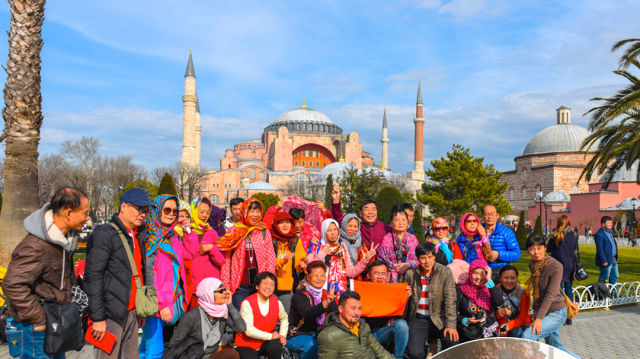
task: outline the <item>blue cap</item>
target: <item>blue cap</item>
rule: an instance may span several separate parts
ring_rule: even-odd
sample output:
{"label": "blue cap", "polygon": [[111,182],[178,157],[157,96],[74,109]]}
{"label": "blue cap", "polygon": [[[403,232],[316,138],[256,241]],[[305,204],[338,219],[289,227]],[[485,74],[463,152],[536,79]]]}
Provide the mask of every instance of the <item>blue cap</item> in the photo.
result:
{"label": "blue cap", "polygon": [[143,189],[139,188],[133,188],[123,193],[120,197],[120,203],[128,203],[140,207],[147,206],[151,207],[153,205],[149,200],[147,193]]}

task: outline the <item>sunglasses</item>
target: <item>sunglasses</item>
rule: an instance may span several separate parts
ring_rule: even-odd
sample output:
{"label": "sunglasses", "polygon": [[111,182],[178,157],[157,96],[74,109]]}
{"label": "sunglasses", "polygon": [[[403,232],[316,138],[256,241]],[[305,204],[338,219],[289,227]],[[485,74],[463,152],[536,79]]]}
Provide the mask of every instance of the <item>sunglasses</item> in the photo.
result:
{"label": "sunglasses", "polygon": [[434,231],[446,231],[449,229],[445,227],[440,227],[442,228],[434,228]]}
{"label": "sunglasses", "polygon": [[472,220],[465,221],[465,223],[478,223],[478,221],[474,219]]}
{"label": "sunglasses", "polygon": [[129,203],[124,203],[128,206],[133,208],[137,211],[139,215],[143,215],[141,214],[147,215],[150,213],[150,209],[148,207],[145,209],[141,207],[139,207]]}
{"label": "sunglasses", "polygon": [[223,294],[225,293],[226,289],[226,288],[222,286],[220,287],[216,290],[215,289],[214,293]]}
{"label": "sunglasses", "polygon": [[163,208],[163,212],[166,216],[167,215],[173,214],[173,216],[177,216],[179,212],[180,211],[176,208],[172,208],[174,209],[167,207]]}

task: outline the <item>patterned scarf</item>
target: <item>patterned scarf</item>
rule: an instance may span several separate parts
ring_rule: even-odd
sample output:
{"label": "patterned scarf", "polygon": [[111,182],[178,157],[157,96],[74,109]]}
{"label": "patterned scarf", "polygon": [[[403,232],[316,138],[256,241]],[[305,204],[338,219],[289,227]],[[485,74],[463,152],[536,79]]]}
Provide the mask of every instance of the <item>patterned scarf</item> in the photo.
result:
{"label": "patterned scarf", "polygon": [[305,214],[305,223],[311,225],[320,231],[323,220],[322,213],[318,206],[316,202],[312,202],[296,196],[291,196],[283,199],[284,205],[281,211],[288,212],[292,208],[298,208],[303,210]]}
{"label": "patterned scarf", "polygon": [[[344,216],[340,230],[340,238],[345,245],[346,245],[349,252],[351,261],[354,266],[357,262],[358,258],[358,249],[362,249],[362,243],[360,225],[360,220],[357,215],[351,213]],[[358,228],[356,233],[352,238],[346,233],[347,223],[352,219],[356,219],[358,224]]]}
{"label": "patterned scarf", "polygon": [[491,308],[491,296],[489,290],[485,285],[486,281],[479,286],[476,286],[472,281],[472,273],[475,269],[480,268],[484,268],[488,266],[486,260],[482,259],[475,259],[471,264],[469,268],[469,276],[466,282],[460,286],[461,292],[465,295],[470,299],[477,305],[485,310],[489,311]]}
{"label": "patterned scarf", "polygon": [[327,237],[327,233],[330,226],[332,224],[339,228],[336,220],[332,219],[326,219],[322,225],[322,238],[319,245],[326,245],[330,251],[325,258],[325,262],[328,266],[328,283],[336,282],[339,286],[338,296],[346,291],[347,285],[346,265],[343,248],[340,238],[334,243],[329,243]]}
{"label": "patterned scarf", "polygon": [[410,248],[406,243],[407,236],[405,231],[404,236],[401,240],[398,236],[397,236],[395,232],[394,232],[392,233],[394,242],[393,241],[394,246],[394,250],[396,258],[396,263],[398,264],[403,263],[402,260],[403,257],[406,257]]}
{"label": "patterned scarf", "polygon": [[228,233],[218,239],[217,244],[221,251],[231,251],[238,247],[253,230],[257,230],[261,231],[267,229],[266,223],[262,222],[262,218],[260,218],[258,223],[252,224],[248,218],[249,206],[251,203],[256,202],[260,203],[261,208],[263,206],[256,198],[250,198],[244,201],[241,206],[241,217],[242,223],[234,224],[238,229],[232,233]]}
{"label": "patterned scarf", "polygon": [[192,223],[191,226],[194,231],[199,235],[203,234],[212,228],[207,224],[208,216],[206,221],[202,221],[198,218],[199,207],[203,202],[208,204],[211,209],[212,205],[210,200],[206,197],[198,197],[191,202],[191,219]]}
{"label": "patterned scarf", "polygon": [[539,261],[533,261],[533,259],[530,259],[529,264],[530,268],[532,268],[532,274],[525,284],[525,288],[529,293],[533,293],[532,297],[535,302],[539,299],[539,279],[541,274],[540,272],[547,264],[550,258],[548,253],[545,253],[544,257]]}
{"label": "patterned scarf", "polygon": [[[322,296],[323,290],[321,289],[317,289],[308,283],[305,288],[306,288],[307,292],[311,294],[313,298],[314,304],[314,306],[320,304],[322,301]],[[316,319],[316,323],[320,325],[322,325],[324,321],[325,317],[325,313],[324,313]]]}
{"label": "patterned scarf", "polygon": [[[289,213],[280,211],[274,217],[270,231],[273,239],[278,242],[286,242],[291,244],[291,239],[296,235],[295,231],[293,227],[293,219]],[[288,233],[285,234],[281,232],[280,228],[278,227],[278,223],[286,220],[290,221],[291,224],[291,228]]]}
{"label": "patterned scarf", "polygon": [[436,253],[440,250],[444,253],[447,259],[447,262],[450,263],[453,261],[453,254],[450,248],[449,247],[449,243],[450,243],[448,238],[438,239],[434,237],[433,236],[430,240],[435,246]]}

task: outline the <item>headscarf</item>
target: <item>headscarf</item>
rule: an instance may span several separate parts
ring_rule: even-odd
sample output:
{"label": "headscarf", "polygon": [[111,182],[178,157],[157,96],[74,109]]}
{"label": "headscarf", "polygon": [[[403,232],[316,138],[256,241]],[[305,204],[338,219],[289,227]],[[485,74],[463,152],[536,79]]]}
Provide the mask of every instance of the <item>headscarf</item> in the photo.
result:
{"label": "headscarf", "polygon": [[545,253],[544,257],[539,261],[533,261],[533,259],[530,259],[529,264],[532,270],[532,274],[525,284],[525,287],[530,294],[532,294],[533,300],[536,301],[540,298],[539,291],[539,279],[541,274],[540,270],[546,266],[550,258],[548,253]]}
{"label": "headscarf", "polygon": [[[435,245],[436,254],[440,249],[445,255],[449,264],[453,261],[453,254],[449,246],[450,238],[436,239],[434,231],[434,237],[431,238],[431,242]],[[431,229],[440,228],[446,227],[448,229],[449,225],[448,221],[442,217],[438,217],[433,221],[431,225]],[[447,234],[448,237],[448,230]]]}
{"label": "headscarf", "polygon": [[467,218],[467,217],[471,216],[475,218],[478,222],[478,225],[482,225],[481,224],[480,220],[476,214],[472,213],[467,213],[462,216],[461,223],[461,230],[465,236],[473,236],[478,235],[478,233],[477,228],[475,232],[469,232],[465,227],[465,222]]}
{"label": "headscarf", "polygon": [[[345,245],[346,245],[349,252],[351,261],[354,266],[357,262],[358,256],[358,249],[362,248],[361,230],[360,229],[361,222],[359,218],[356,214],[351,213],[346,215],[345,215],[342,221],[342,225],[340,227],[340,238]],[[352,219],[356,219],[358,224],[358,228],[356,233],[352,238],[346,233],[347,223]]]}
{"label": "headscarf", "polygon": [[240,245],[245,238],[254,230],[258,230],[262,231],[268,229],[261,217],[258,224],[252,225],[247,217],[249,210],[249,205],[254,202],[259,202],[262,208],[263,208],[259,200],[253,198],[249,198],[242,203],[241,208],[241,219],[242,223],[236,223],[235,227],[239,228],[235,232],[228,233],[218,239],[217,244],[221,251],[229,251],[233,250]]}
{"label": "headscarf", "polygon": [[[479,241],[475,242],[475,246],[477,258],[491,259],[491,248],[489,239],[483,236]],[[478,230],[474,232],[469,232],[465,227],[465,222],[467,218],[471,216],[475,218],[478,222],[478,226],[482,225],[477,215],[473,213],[467,213],[462,216],[461,225],[461,230],[465,236],[474,236],[474,241],[476,237],[480,237]]]}
{"label": "headscarf", "polygon": [[170,257],[172,264],[173,303],[176,303],[184,293],[181,283],[180,274],[180,262],[171,244],[171,238],[174,233],[174,229],[177,224],[177,219],[169,226],[164,225],[160,219],[163,206],[166,201],[172,199],[178,204],[179,202],[178,197],[173,195],[159,195],[156,199],[149,216],[145,221],[145,225],[148,230],[147,235],[144,240],[145,252],[145,256],[149,257],[155,254],[158,250]]}
{"label": "headscarf", "polygon": [[[286,242],[290,241],[290,239],[296,235],[295,231],[293,227],[293,217],[289,213],[280,211],[274,217],[270,231],[273,239],[279,242]],[[285,220],[289,220],[292,225],[290,230],[287,234],[282,233],[278,226],[278,222],[284,221]]]}
{"label": "headscarf", "polygon": [[214,291],[221,287],[222,282],[218,279],[214,277],[209,277],[202,280],[197,286],[196,295],[198,299],[198,304],[206,313],[215,318],[227,318],[228,314],[228,308],[226,304],[215,304]]}
{"label": "headscarf", "polygon": [[[187,201],[181,200],[180,199],[179,206],[179,211],[181,211],[186,210],[189,216],[190,219],[191,217],[191,209],[190,205]],[[183,236],[183,230],[182,226],[177,225],[174,229],[177,234],[182,238]]]}
{"label": "headscarf", "polygon": [[[306,287],[307,292],[311,294],[313,298],[314,302],[314,307],[322,302],[322,296],[323,290],[322,288],[318,289],[312,286],[311,284],[307,284]],[[325,313],[323,312],[324,313],[320,316],[316,318],[316,323],[320,325],[322,325],[324,321],[325,317]]]}
{"label": "headscarf", "polygon": [[201,221],[198,216],[199,207],[203,202],[208,204],[211,208],[213,207],[211,201],[206,197],[198,197],[191,202],[191,219],[192,223],[191,226],[194,231],[199,235],[203,234],[207,231],[212,229],[207,223],[207,221]]}
{"label": "headscarf", "polygon": [[218,236],[222,236],[226,233],[226,229],[224,228],[223,223],[226,218],[226,209],[215,206],[212,206],[210,215],[207,221],[207,223],[211,228],[217,232]]}
{"label": "headscarf", "polygon": [[480,268],[486,268],[488,265],[486,259],[475,259],[471,264],[469,268],[469,276],[466,282],[460,286],[461,291],[477,305],[487,311],[491,309],[491,296],[488,288],[485,286],[486,282],[481,284],[480,286],[476,286],[472,281],[472,273],[475,269]]}
{"label": "headscarf", "polygon": [[[327,283],[336,282],[339,286],[338,297],[347,290],[347,284],[348,280],[346,272],[346,265],[344,252],[340,237],[338,237],[337,241],[333,243],[329,243],[326,235],[331,224],[335,224],[337,228],[340,228],[337,221],[333,219],[325,219],[322,224],[321,231],[322,237],[320,242],[317,246],[318,248],[322,245],[327,245],[329,252],[325,258],[325,263],[328,267],[327,274]],[[312,248],[311,244],[308,248]]]}

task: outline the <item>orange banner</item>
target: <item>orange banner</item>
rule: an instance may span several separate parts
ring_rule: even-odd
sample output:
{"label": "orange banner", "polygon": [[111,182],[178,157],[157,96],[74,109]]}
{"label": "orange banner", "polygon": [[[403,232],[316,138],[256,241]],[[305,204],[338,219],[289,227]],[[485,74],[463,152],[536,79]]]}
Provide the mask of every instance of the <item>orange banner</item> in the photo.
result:
{"label": "orange banner", "polygon": [[362,316],[367,317],[378,317],[401,316],[403,315],[407,301],[407,283],[377,283],[358,281],[354,281],[354,290],[361,296]]}

